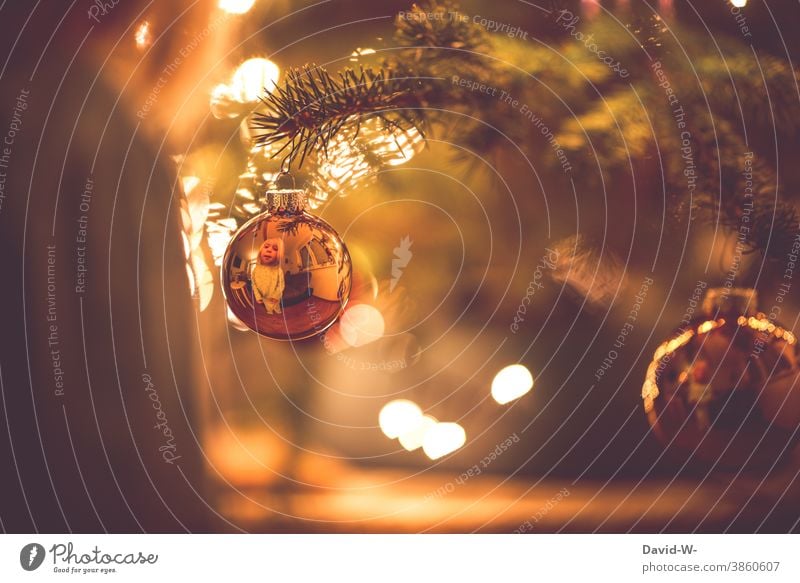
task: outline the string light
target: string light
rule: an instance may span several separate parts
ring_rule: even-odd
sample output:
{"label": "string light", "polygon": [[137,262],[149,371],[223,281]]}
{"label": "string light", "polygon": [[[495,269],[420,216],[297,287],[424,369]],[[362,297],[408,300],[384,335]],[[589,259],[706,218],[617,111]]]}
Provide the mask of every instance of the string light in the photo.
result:
{"label": "string light", "polygon": [[533,386],[533,378],[531,372],[524,366],[519,364],[515,364],[506,367],[497,373],[492,383],[491,392],[493,398],[500,404],[505,404],[521,397],[530,391]]}

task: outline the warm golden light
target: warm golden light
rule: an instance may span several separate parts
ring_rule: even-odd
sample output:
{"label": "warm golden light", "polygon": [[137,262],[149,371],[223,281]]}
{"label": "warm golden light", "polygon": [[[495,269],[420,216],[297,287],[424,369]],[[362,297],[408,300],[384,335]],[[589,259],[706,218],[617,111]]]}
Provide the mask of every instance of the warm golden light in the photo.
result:
{"label": "warm golden light", "polygon": [[233,424],[210,428],[204,443],[204,453],[213,470],[214,476],[218,474],[220,479],[240,486],[263,486],[280,479],[280,474],[285,470],[291,450],[275,429],[256,425],[250,426]]}
{"label": "warm golden light", "polygon": [[730,0],[733,6],[738,8],[742,8],[746,6],[748,0]]}
{"label": "warm golden light", "polygon": [[186,266],[185,265],[188,279],[190,291],[190,296],[194,297],[196,290],[196,286],[194,273],[192,269],[191,263],[187,261]]}
{"label": "warm golden light", "polygon": [[515,364],[506,367],[496,374],[492,383],[491,392],[493,398],[500,404],[505,404],[521,397],[530,391],[533,386],[533,378],[530,372],[525,366],[519,364]]}
{"label": "warm golden light", "polygon": [[215,86],[211,91],[209,105],[212,115],[217,119],[233,119],[241,114],[241,106],[234,96],[232,88],[223,83]]}
{"label": "warm golden light", "polygon": [[679,348],[688,343],[695,334],[694,330],[689,329],[683,332],[676,337],[659,345],[653,355],[653,360],[648,367],[641,394],[644,402],[644,410],[648,414],[653,408],[654,401],[660,394],[656,381],[656,377],[661,360],[674,352]]}
{"label": "warm golden light", "polygon": [[200,183],[200,178],[196,176],[182,176],[181,179],[184,194],[186,195],[190,194],[192,190],[197,187]]}
{"label": "warm golden light", "polygon": [[143,50],[152,44],[152,35],[149,21],[144,21],[139,24],[134,33],[135,42],[138,49]]}
{"label": "warm golden light", "polygon": [[240,226],[234,218],[220,218],[216,208],[215,210],[214,217],[207,221],[205,225],[207,239],[215,265],[220,266],[226,249],[228,244]]}
{"label": "warm golden light", "polygon": [[762,313],[758,313],[754,318],[753,316],[747,317],[741,316],[737,319],[737,323],[741,326],[746,326],[759,332],[773,334],[778,338],[781,338],[789,344],[793,346],[796,342],[796,336],[789,331],[777,326],[768,319],[766,315]]}
{"label": "warm golden light", "polygon": [[704,322],[698,326],[697,331],[698,334],[704,334],[725,324],[725,319],[716,320],[709,320]]}
{"label": "warm golden light", "polygon": [[675,338],[665,342],[658,346],[652,358],[657,361],[662,359],[666,355],[671,353],[683,346],[691,340],[695,333],[693,330],[686,330]]}
{"label": "warm golden light", "polygon": [[422,411],[416,404],[411,401],[403,399],[388,402],[381,410],[379,416],[379,425],[384,434],[389,438],[393,439],[410,432],[417,428],[422,421],[423,415]]}
{"label": "warm golden light", "polygon": [[358,47],[351,54],[350,61],[357,62],[359,58],[363,56],[376,54],[375,50],[371,48],[362,48]]}
{"label": "warm golden light", "polygon": [[272,91],[279,79],[280,71],[277,65],[268,59],[260,58],[252,58],[243,62],[234,73],[231,85],[231,90],[238,101],[245,103],[256,102],[265,91]]}
{"label": "warm golden light", "polygon": [[437,425],[437,421],[434,417],[427,415],[421,417],[417,426],[411,430],[406,432],[399,436],[399,441],[402,447],[409,451],[413,451],[423,446],[425,436],[430,429]]}
{"label": "warm golden light", "polygon": [[462,447],[466,441],[466,434],[463,428],[457,423],[447,422],[449,423],[438,423],[426,432],[423,443],[423,451],[430,459],[434,460],[442,457]]}
{"label": "warm golden light", "polygon": [[243,14],[248,12],[253,6],[256,0],[219,0],[218,7],[222,10],[230,14]]}
{"label": "warm golden light", "polygon": [[382,314],[374,307],[367,304],[357,304],[347,309],[344,313],[340,321],[340,332],[342,337],[349,346],[356,347],[363,346],[379,339],[383,336],[385,328],[385,323]]}

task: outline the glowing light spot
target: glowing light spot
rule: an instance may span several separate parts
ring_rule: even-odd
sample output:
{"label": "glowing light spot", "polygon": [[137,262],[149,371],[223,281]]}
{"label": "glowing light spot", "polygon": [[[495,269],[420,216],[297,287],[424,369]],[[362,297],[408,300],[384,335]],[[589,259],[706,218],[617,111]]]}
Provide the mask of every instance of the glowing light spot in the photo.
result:
{"label": "glowing light spot", "polygon": [[253,6],[256,0],[219,0],[218,7],[222,10],[230,14],[243,14],[248,12]]}
{"label": "glowing light spot", "polygon": [[188,195],[195,188],[200,184],[200,178],[196,176],[185,176],[181,178],[182,186],[184,194]]}
{"label": "glowing light spot", "polygon": [[419,422],[415,428],[399,436],[399,443],[408,451],[413,451],[423,446],[425,436],[430,429],[437,425],[437,421],[433,416],[425,415],[420,418]]}
{"label": "glowing light spot", "polygon": [[278,66],[268,59],[260,58],[252,58],[243,62],[234,73],[231,85],[231,89],[236,99],[244,103],[256,102],[264,92],[273,90],[279,78],[280,70]]}
{"label": "glowing light spot", "polygon": [[349,346],[356,347],[363,346],[379,339],[383,336],[385,328],[385,323],[383,317],[379,311],[372,306],[365,304],[358,304],[346,310],[341,319],[340,324],[340,329],[342,337]]}
{"label": "glowing light spot", "polygon": [[721,319],[717,321],[712,320],[706,321],[699,325],[697,329],[697,334],[704,334],[725,324],[725,319]]}
{"label": "glowing light spot", "polygon": [[379,425],[384,434],[389,438],[393,439],[410,432],[419,426],[423,418],[423,414],[420,408],[414,403],[408,400],[401,399],[388,402],[381,410],[379,416]]}
{"label": "glowing light spot", "polygon": [[194,273],[191,265],[188,261],[186,264],[186,270],[189,283],[190,291],[190,296],[194,297],[196,290],[196,286]]}
{"label": "glowing light spot", "polygon": [[463,428],[458,423],[438,423],[426,432],[423,443],[423,452],[432,460],[440,458],[462,447],[466,441],[466,434]]}
{"label": "glowing light spot", "polygon": [[491,392],[493,398],[500,404],[505,404],[519,398],[529,392],[533,386],[533,378],[530,372],[525,366],[519,364],[515,364],[506,367],[496,374],[492,383]]}
{"label": "glowing light spot", "polygon": [[149,21],[144,20],[137,28],[134,33],[134,38],[138,49],[143,50],[152,44],[152,35]]}
{"label": "glowing light spot", "polygon": [[191,244],[188,235],[183,230],[181,233],[184,248],[185,258],[189,258],[191,254]]}
{"label": "glowing light spot", "polygon": [[362,48],[358,47],[351,54],[351,61],[357,61],[358,57],[362,56],[375,54],[377,52],[371,48]]}
{"label": "glowing light spot", "polygon": [[746,6],[748,1],[749,0],[730,0],[733,6],[738,8],[742,8]]}
{"label": "glowing light spot", "polygon": [[217,84],[211,91],[209,105],[212,115],[217,119],[231,119],[236,117],[241,114],[241,106],[234,96],[232,88],[225,84]]}

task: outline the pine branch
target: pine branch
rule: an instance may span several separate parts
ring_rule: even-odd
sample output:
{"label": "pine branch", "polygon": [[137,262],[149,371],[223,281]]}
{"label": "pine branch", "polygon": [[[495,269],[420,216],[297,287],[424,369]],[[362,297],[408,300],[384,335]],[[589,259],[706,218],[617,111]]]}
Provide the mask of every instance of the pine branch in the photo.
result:
{"label": "pine branch", "polygon": [[[400,46],[409,47],[409,52],[405,55],[418,65],[427,61],[425,68],[444,65],[440,60],[444,55],[448,60],[446,64],[450,71],[455,70],[465,62],[477,64],[484,62],[483,56],[492,50],[485,29],[474,22],[472,18],[460,12],[456,3],[449,0],[426,0],[412,6],[411,10],[398,16],[395,21],[396,30],[395,39]],[[454,64],[454,60],[463,62]]]}
{"label": "pine branch", "polygon": [[369,117],[378,117],[387,129],[398,129],[405,131],[413,128],[421,132],[423,120],[415,110],[420,105],[414,91],[419,82],[409,76],[397,76],[392,70],[346,69],[334,76],[321,67],[307,67],[290,71],[284,84],[262,98],[266,111],[253,115],[252,127],[260,134],[256,141],[256,145],[265,146],[284,143],[274,155],[285,153],[285,161],[290,165],[298,157],[300,166],[309,154],[317,149],[325,152],[329,143],[343,128],[354,122],[359,123]]}
{"label": "pine branch", "polygon": [[[535,151],[539,143],[531,125],[509,121],[514,108],[487,92],[475,91],[476,86],[502,87],[552,127],[559,144],[571,153],[578,168],[582,160],[605,171],[627,171],[631,160],[647,160],[661,152],[668,190],[675,210],[686,204],[688,195],[681,139],[670,104],[655,80],[643,47],[652,59],[662,60],[685,111],[698,173],[697,188],[692,200],[695,207],[713,213],[710,218],[736,230],[746,204],[741,198],[741,154],[749,149],[740,138],[741,115],[761,129],[773,124],[764,105],[767,86],[781,135],[791,138],[800,126],[793,90],[797,72],[782,60],[764,57],[758,64],[743,44],[721,41],[729,64],[722,68],[717,54],[709,54],[705,38],[691,30],[680,30],[681,41],[697,66],[688,68],[683,49],[677,52],[658,17],[638,18],[631,27],[637,41],[618,34],[618,21],[600,18],[592,24],[592,32],[607,50],[626,64],[633,76],[620,80],[586,48],[566,37],[559,54],[535,43],[520,43],[494,38],[448,0],[424,0],[396,19],[397,58],[380,69],[345,70],[334,74],[315,66],[290,71],[284,82],[262,99],[266,110],[253,118],[257,146],[270,146],[286,168],[311,156],[318,163],[334,148],[337,156],[359,157],[358,166],[379,164],[381,159],[358,147],[359,130],[364,122],[375,118],[389,137],[413,130],[424,136],[422,129],[444,120],[453,126],[448,138],[487,155],[510,140],[526,151]],[[752,177],[757,191],[751,217],[753,226],[746,240],[747,248],[778,257],[797,232],[798,217],[792,206],[775,200],[776,170],[756,156]],[[470,81],[467,87],[450,81],[453,74]],[[463,117],[440,114],[437,110],[461,113]],[[565,116],[565,103],[572,114]],[[563,56],[572,66],[563,66]]]}

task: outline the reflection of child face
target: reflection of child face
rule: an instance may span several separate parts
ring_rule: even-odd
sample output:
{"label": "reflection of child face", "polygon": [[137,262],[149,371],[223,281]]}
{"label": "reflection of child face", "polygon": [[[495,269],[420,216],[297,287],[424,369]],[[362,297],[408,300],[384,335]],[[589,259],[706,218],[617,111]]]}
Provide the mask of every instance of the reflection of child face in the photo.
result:
{"label": "reflection of child face", "polygon": [[279,241],[276,239],[266,239],[259,250],[259,260],[262,265],[276,265],[279,261]]}

